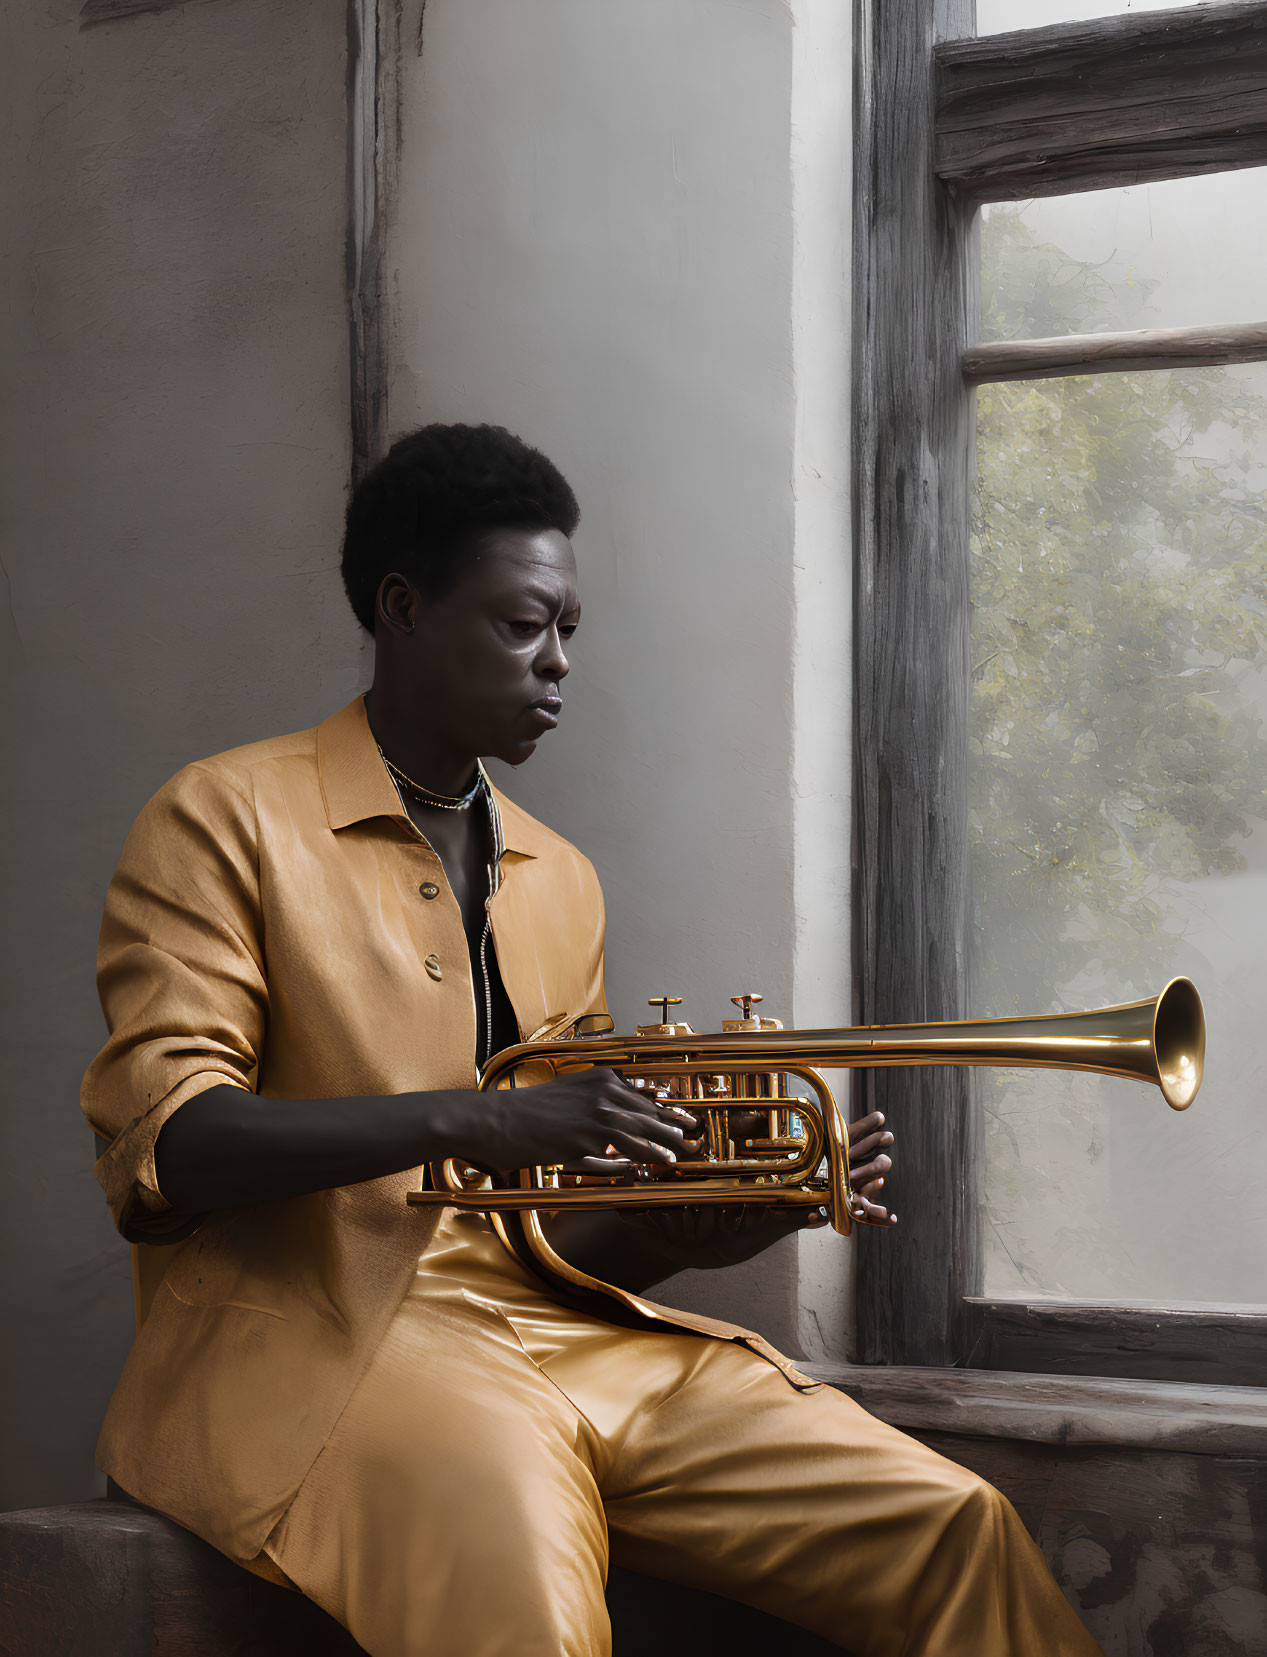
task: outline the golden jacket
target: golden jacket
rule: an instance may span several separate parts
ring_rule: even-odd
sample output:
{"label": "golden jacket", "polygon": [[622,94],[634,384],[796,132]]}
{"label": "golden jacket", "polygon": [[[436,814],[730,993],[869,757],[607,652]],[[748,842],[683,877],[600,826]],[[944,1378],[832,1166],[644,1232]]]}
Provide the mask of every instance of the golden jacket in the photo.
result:
{"label": "golden jacket", "polygon": [[[315,729],[246,746],[184,768],[146,805],[130,834],[106,899],[97,974],[110,1037],[84,1079],[82,1105],[93,1127],[112,1142],[97,1167],[119,1230],[135,1243],[181,1243],[170,1262],[108,1410],[98,1461],[124,1488],[240,1558],[254,1554],[302,1481],[403,1296],[437,1216],[405,1204],[419,1170],[206,1218],[173,1212],[156,1185],[153,1147],[162,1124],[194,1093],[226,1082],[272,1097],[364,1096],[474,1086],[475,1012],[462,918],[437,857],[403,812],[358,699]],[[490,915],[502,977],[523,1032],[532,1032],[552,1015],[602,1010],[603,905],[593,866],[569,844],[498,794],[505,851]]]}
{"label": "golden jacket", "polygon": [[[132,1242],[175,1246],[106,1415],[97,1462],[127,1490],[241,1560],[254,1556],[303,1481],[403,1299],[440,1211],[409,1207],[405,1194],[420,1185],[420,1170],[205,1217],[174,1212],[157,1186],[153,1149],[161,1126],[191,1095],[226,1082],[267,1098],[359,1097],[474,1086],[476,1022],[467,946],[458,906],[436,855],[403,811],[358,699],[314,729],[246,746],[185,767],[148,802],[132,829],[107,896],[98,954],[98,983],[110,1037],[83,1079],[82,1108],[109,1147],[96,1166],[119,1229]],[[495,791],[504,848],[489,914],[502,979],[524,1036],[558,1016],[603,1011],[603,899],[593,867],[574,847]],[[749,1345],[804,1389],[815,1385],[757,1336],[718,1321],[644,1306],[647,1316]]]}

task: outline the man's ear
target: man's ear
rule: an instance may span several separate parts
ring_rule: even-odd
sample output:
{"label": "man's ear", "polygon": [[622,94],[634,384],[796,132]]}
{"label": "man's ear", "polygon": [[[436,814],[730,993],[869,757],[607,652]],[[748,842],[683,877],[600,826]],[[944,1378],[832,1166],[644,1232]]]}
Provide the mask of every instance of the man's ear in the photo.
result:
{"label": "man's ear", "polygon": [[414,630],[420,605],[420,595],[411,581],[400,572],[392,572],[383,578],[376,597],[376,621],[392,632],[399,634],[411,634]]}

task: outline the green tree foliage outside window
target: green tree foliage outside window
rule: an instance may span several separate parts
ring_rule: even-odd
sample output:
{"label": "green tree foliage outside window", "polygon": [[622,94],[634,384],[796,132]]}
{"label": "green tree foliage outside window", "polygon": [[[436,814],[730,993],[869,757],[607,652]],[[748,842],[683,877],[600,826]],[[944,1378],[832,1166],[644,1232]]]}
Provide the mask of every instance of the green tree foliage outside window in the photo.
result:
{"label": "green tree foliage outside window", "polygon": [[[1166,974],[1174,924],[1166,886],[1241,868],[1243,836],[1267,813],[1267,736],[1241,678],[1267,663],[1267,497],[1263,485],[1267,402],[1223,369],[1088,376],[984,386],[979,397],[977,509],[974,521],[971,786],[978,1005],[997,1015],[1074,1003],[1085,985],[1113,984],[1122,999],[1155,991]],[[983,337],[1039,337],[1148,324],[1129,312],[1148,289],[1135,278],[1128,290],[1034,238],[1017,211],[990,213],[983,230]]]}

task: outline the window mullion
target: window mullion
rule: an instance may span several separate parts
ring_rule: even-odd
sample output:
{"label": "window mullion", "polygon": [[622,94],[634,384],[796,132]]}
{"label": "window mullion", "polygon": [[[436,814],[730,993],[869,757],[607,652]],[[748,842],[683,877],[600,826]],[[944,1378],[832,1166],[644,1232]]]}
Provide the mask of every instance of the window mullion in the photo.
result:
{"label": "window mullion", "polygon": [[1058,336],[1054,338],[1009,340],[971,346],[962,354],[961,367],[965,381],[972,385],[1018,380],[1229,365],[1267,360],[1267,322]]}
{"label": "window mullion", "polygon": [[[976,262],[972,211],[958,206],[932,174],[934,33],[924,6],[862,0],[856,11],[854,446],[855,492],[855,962],[859,1017],[870,1024],[967,1017],[968,831],[965,786],[969,658],[969,500],[973,407],[960,372],[960,354],[977,333]],[[964,1297],[979,1291],[981,1277],[980,1122],[969,1071],[908,1067],[861,1073],[857,1110],[882,1109],[897,1135],[903,1199],[897,1229],[858,1237],[856,1351],[864,1363],[949,1364],[963,1361],[970,1341]]]}

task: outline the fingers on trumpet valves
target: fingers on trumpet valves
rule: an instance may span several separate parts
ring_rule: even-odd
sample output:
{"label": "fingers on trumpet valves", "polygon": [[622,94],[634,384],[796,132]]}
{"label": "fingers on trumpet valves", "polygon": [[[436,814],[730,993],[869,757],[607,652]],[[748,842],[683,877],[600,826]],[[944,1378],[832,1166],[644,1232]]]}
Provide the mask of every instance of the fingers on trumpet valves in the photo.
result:
{"label": "fingers on trumpet valves", "polygon": [[[626,1091],[617,1115],[624,1119],[615,1125],[624,1127],[630,1138],[640,1142],[637,1147],[626,1147],[629,1159],[639,1168],[677,1164],[680,1156],[689,1150],[688,1130],[696,1127],[694,1118],[673,1100],[668,1081],[642,1076],[622,1076],[617,1079]],[[630,1094],[635,1095],[636,1103],[628,1098]]]}
{"label": "fingers on trumpet valves", "polygon": [[652,1099],[661,1109],[670,1114],[693,1130],[698,1130],[699,1126],[698,1119],[673,1099],[668,1083],[641,1077],[630,1077],[627,1084],[634,1090]]}
{"label": "fingers on trumpet valves", "polygon": [[700,1125],[697,1118],[679,1105],[664,1100],[660,1100],[662,1107],[693,1131],[698,1131]]}

